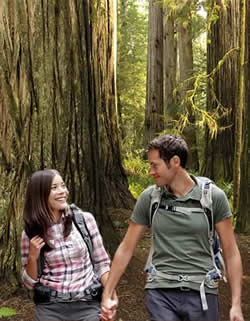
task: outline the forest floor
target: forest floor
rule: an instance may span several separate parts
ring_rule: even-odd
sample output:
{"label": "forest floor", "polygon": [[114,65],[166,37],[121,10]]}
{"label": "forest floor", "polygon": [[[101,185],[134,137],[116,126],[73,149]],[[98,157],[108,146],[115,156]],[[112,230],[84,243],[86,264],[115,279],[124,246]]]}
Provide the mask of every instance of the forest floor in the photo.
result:
{"label": "forest floor", "polygon": [[[150,245],[150,234],[146,234],[137,247],[135,254],[126,272],[119,283],[118,292],[120,302],[118,315],[116,321],[147,321],[149,320],[147,312],[144,305],[144,293],[143,289],[145,280],[145,274],[143,270],[149,249]],[[7,296],[8,290],[7,286],[1,285],[0,298],[0,307],[7,307],[15,309],[17,313],[16,317],[2,318],[1,321],[32,321],[33,309],[33,303],[24,291],[18,291],[18,293]],[[237,240],[240,250],[242,256],[244,272],[243,285],[242,304],[245,320],[246,321],[250,321],[250,240],[250,236],[242,235],[237,235]],[[229,311],[231,299],[229,285],[222,282],[219,289],[220,311],[220,321],[229,321]],[[112,210],[110,213],[115,226],[121,237],[123,236],[126,230],[131,212],[124,210]]]}

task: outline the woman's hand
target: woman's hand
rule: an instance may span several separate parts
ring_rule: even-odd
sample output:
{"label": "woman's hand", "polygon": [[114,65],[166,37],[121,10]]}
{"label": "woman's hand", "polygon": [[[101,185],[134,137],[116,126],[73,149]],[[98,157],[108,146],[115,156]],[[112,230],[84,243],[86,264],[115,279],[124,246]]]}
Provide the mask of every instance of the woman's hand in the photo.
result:
{"label": "woman's hand", "polygon": [[45,243],[43,239],[37,235],[31,239],[29,245],[29,252],[27,264],[25,267],[27,274],[35,281],[37,281],[38,274],[37,261],[40,255],[40,252]]}
{"label": "woman's hand", "polygon": [[40,252],[42,248],[45,244],[44,240],[40,237],[37,235],[30,240],[29,258],[29,260],[34,261],[35,261],[39,258],[40,254]]}
{"label": "woman's hand", "polygon": [[115,290],[111,298],[105,298],[105,296],[103,296],[101,306],[101,314],[100,316],[102,321],[114,321],[115,319],[118,303],[118,298]]}

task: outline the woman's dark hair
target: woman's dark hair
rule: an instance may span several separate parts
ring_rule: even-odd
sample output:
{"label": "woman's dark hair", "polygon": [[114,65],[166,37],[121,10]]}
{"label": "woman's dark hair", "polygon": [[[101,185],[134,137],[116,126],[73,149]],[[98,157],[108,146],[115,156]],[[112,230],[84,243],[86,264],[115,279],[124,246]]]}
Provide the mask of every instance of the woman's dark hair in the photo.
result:
{"label": "woman's dark hair", "polygon": [[[48,237],[47,233],[49,228],[53,222],[53,215],[49,207],[48,200],[51,190],[52,181],[56,175],[60,175],[58,171],[53,169],[48,169],[44,170],[40,170],[33,173],[28,183],[26,193],[23,216],[24,218],[24,229],[26,233],[30,239],[37,235],[43,238],[46,244],[45,250],[52,249],[48,241]],[[68,236],[71,230],[72,226],[72,219],[71,215],[67,215],[64,224],[64,237]]]}
{"label": "woman's dark hair", "polygon": [[187,144],[184,139],[180,136],[172,135],[169,134],[157,137],[151,141],[148,147],[148,151],[155,149],[159,151],[160,158],[164,160],[165,161],[167,165],[172,157],[176,155],[180,158],[180,164],[184,169],[186,166],[189,152]]}

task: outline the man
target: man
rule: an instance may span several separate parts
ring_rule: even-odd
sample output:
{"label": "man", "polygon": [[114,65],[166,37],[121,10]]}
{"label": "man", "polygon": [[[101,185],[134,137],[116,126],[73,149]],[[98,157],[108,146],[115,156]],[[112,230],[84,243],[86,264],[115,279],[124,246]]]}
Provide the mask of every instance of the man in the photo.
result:
{"label": "man", "polygon": [[[156,138],[149,144],[148,153],[148,158],[150,166],[150,174],[163,192],[159,207],[153,218],[152,225],[153,246],[152,265],[157,273],[148,278],[145,288],[146,294],[146,304],[152,321],[219,321],[217,289],[207,282],[207,277],[213,268],[213,260],[208,235],[208,223],[200,205],[201,191],[196,178],[188,174],[185,168],[188,157],[188,147],[183,138],[173,135],[165,135]],[[242,268],[240,254],[234,237],[231,214],[227,198],[222,190],[213,184],[212,195],[213,217],[216,230],[219,236],[226,265],[227,277],[230,284],[232,297],[232,305],[230,311],[230,321],[244,321],[241,308],[241,290]],[[102,319],[106,320],[119,302],[112,300],[113,292],[128,264],[139,240],[147,228],[151,226],[149,211],[153,187],[149,187],[140,196],[135,206],[127,232],[114,257],[108,281],[105,286],[102,302]],[[204,282],[204,296],[201,290]]]}

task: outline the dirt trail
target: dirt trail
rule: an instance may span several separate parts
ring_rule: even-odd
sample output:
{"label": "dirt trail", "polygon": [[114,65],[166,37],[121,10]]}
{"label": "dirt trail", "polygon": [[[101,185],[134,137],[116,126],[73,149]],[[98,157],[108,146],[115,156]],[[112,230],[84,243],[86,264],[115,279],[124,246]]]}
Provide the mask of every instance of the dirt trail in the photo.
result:
{"label": "dirt trail", "polygon": [[[140,241],[135,254],[125,274],[121,280],[118,288],[118,292],[120,303],[117,321],[148,321],[148,315],[144,305],[144,293],[143,288],[145,275],[143,270],[150,244],[150,235],[146,234],[144,238]],[[0,320],[17,321],[32,321],[33,309],[33,304],[24,292],[14,295],[7,299],[3,299],[3,298],[8,290],[8,288],[1,286],[0,299],[0,307],[9,307],[13,308],[18,312],[17,316],[8,318],[3,318]],[[237,240],[240,250],[242,256],[244,272],[242,303],[244,313],[245,321],[250,321],[250,236],[237,235]],[[220,300],[220,321],[228,321],[229,308],[231,300],[230,291],[228,284],[221,283],[219,288]],[[121,210],[118,213],[116,209],[111,215],[116,224],[118,231],[122,237],[126,231],[128,220],[131,214],[127,211]]]}

